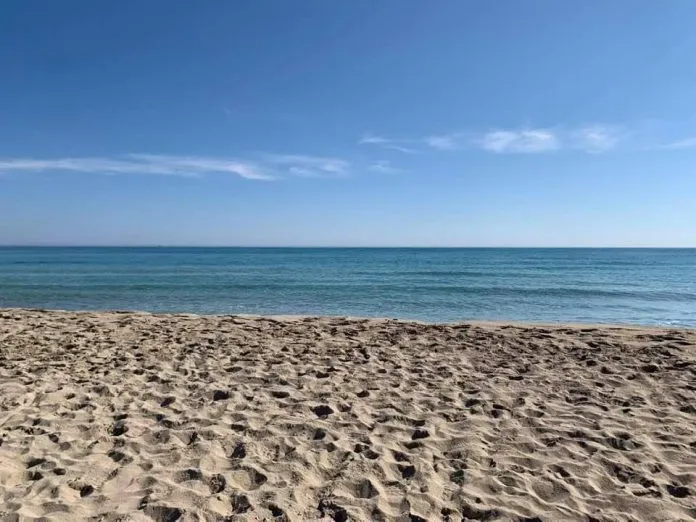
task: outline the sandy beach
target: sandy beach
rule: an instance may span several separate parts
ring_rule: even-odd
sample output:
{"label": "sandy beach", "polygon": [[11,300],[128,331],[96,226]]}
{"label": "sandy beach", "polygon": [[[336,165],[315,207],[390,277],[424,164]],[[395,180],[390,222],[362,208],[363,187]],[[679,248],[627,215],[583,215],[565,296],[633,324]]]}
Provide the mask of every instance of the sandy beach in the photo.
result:
{"label": "sandy beach", "polygon": [[431,521],[490,520],[513,521],[684,521],[696,519],[696,331],[611,327],[478,324],[438,325],[392,321],[331,318],[269,318],[2,310],[0,314],[0,520],[122,520]]}

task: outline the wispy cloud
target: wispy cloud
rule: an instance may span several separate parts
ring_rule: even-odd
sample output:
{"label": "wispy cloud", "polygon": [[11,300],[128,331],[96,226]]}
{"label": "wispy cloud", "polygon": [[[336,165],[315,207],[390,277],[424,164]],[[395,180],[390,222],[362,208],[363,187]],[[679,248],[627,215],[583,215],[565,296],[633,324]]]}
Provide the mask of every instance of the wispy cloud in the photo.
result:
{"label": "wispy cloud", "polygon": [[400,152],[408,154],[418,154],[421,152],[418,150],[413,148],[405,147],[401,145],[390,143],[391,144],[386,144],[382,147],[389,150],[394,150]]}
{"label": "wispy cloud", "polygon": [[[535,153],[546,152],[560,148],[561,144],[559,137],[550,130],[546,129],[518,129],[510,130],[503,129],[482,133],[478,133],[470,131],[462,131],[431,135],[420,138],[408,140],[396,140],[372,134],[364,135],[358,143],[375,145],[400,150],[398,143],[418,144],[422,147],[430,148],[436,151],[453,151],[480,148],[487,151],[497,153]],[[417,149],[407,149],[402,152],[417,152]]]}
{"label": "wispy cloud", "polygon": [[570,133],[570,145],[589,153],[599,153],[606,152],[616,147],[621,138],[621,131],[617,128],[613,126],[603,125],[598,124],[579,128]]}
{"label": "wispy cloud", "polygon": [[247,179],[260,180],[273,180],[275,176],[262,166],[250,161],[210,157],[154,155],[146,154],[131,154],[130,158],[135,161],[140,161],[144,164],[160,170],[166,174],[173,174],[186,175],[191,172],[195,175],[201,175],[211,173],[233,173]]}
{"label": "wispy cloud", "polygon": [[[497,154],[531,154],[546,153],[563,149],[575,149],[590,153],[601,153],[614,149],[626,136],[625,130],[620,127],[602,124],[571,128],[561,126],[550,128],[504,128],[481,132],[469,130],[429,135],[421,138],[399,141],[403,143],[416,143],[435,151],[454,151],[478,149]],[[359,143],[378,145],[386,148],[398,141],[372,134],[368,134],[362,137]],[[674,146],[687,146],[688,141],[683,144],[677,144]]]}
{"label": "wispy cloud", "polygon": [[117,157],[82,157],[43,159],[25,158],[0,158],[0,172],[51,172],[55,171],[89,173],[112,175],[120,174],[159,175],[194,177],[210,174],[233,174],[249,180],[271,180],[287,176],[322,177],[339,177],[347,175],[350,166],[347,161],[337,158],[302,155],[265,155],[256,160],[198,156],[184,156],[145,154],[131,154]]}
{"label": "wispy cloud", "polygon": [[377,145],[389,143],[392,141],[386,138],[368,133],[362,136],[358,142],[360,144],[373,144]]}
{"label": "wispy cloud", "polygon": [[5,159],[0,159],[0,172],[36,171],[66,171],[87,173],[116,174],[167,175],[178,176],[197,176],[214,173],[223,173],[234,174],[247,179],[260,180],[272,180],[274,176],[255,163],[231,159],[193,156],[174,156],[143,154],[133,154],[115,158],[95,157],[44,159],[15,158]]}
{"label": "wispy cloud", "polygon": [[482,149],[487,151],[501,154],[504,153],[525,153],[525,154],[546,152],[555,150],[560,148],[560,143],[558,138],[552,131],[544,129],[523,129],[521,130],[498,130],[485,133],[477,142]]}
{"label": "wispy cloud", "polygon": [[365,134],[359,139],[358,144],[363,145],[374,145],[389,150],[393,150],[408,154],[418,154],[420,151],[408,145],[413,144],[413,140],[409,140],[388,138],[369,133]]}
{"label": "wispy cloud", "polygon": [[368,166],[368,170],[375,172],[387,174],[393,174],[403,172],[402,169],[392,166],[391,162],[387,160],[380,160],[375,162]]}
{"label": "wispy cloud", "polygon": [[266,160],[271,164],[285,168],[292,174],[307,177],[341,177],[348,174],[349,162],[339,158],[299,155],[267,155]]}
{"label": "wispy cloud", "polygon": [[659,147],[659,148],[671,150],[678,150],[696,148],[696,135],[695,137],[691,137],[680,140],[674,142],[668,143]]}
{"label": "wispy cloud", "polygon": [[468,133],[450,133],[448,134],[436,135],[423,138],[423,140],[429,147],[440,150],[454,150],[466,147],[465,138]]}

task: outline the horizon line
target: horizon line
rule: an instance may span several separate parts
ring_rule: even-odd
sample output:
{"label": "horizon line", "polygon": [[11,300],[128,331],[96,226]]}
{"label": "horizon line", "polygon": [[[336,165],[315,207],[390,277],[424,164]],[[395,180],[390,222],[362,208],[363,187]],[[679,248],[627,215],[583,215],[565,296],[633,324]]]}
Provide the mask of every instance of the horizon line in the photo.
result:
{"label": "horizon line", "polygon": [[130,248],[135,249],[139,248],[186,249],[212,249],[216,248],[241,249],[378,249],[647,249],[680,249],[685,250],[696,249],[696,245],[692,246],[645,246],[587,245],[576,245],[538,246],[532,245],[522,246],[500,245],[444,245],[440,246],[432,245],[428,246],[410,245],[379,246],[373,245],[271,245],[179,245],[153,244],[131,245],[125,244],[0,244],[0,248],[4,249],[13,248]]}

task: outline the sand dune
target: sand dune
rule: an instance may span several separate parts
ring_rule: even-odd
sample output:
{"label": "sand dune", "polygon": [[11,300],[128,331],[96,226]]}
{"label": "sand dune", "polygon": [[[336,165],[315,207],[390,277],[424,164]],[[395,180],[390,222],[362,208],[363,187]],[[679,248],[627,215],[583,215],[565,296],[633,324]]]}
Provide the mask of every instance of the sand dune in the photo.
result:
{"label": "sand dune", "polygon": [[696,519],[696,331],[597,327],[550,327],[515,325],[429,325],[382,320],[212,317],[118,313],[78,313],[0,310],[0,520],[275,520],[397,520],[606,521]]}

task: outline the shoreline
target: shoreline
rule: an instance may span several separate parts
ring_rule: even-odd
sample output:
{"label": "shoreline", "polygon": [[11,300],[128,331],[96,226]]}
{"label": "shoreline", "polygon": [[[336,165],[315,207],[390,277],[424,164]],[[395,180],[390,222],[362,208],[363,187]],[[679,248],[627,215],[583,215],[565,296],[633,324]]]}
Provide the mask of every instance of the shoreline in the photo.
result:
{"label": "shoreline", "polygon": [[696,332],[690,329],[481,323],[433,324],[376,319],[170,315],[138,312],[78,312],[0,309],[0,518],[11,520],[46,517],[57,520],[218,520],[251,521],[492,520],[498,521],[689,520],[696,515]]}
{"label": "shoreline", "polygon": [[428,321],[414,319],[382,317],[337,315],[249,314],[203,314],[187,312],[153,312],[145,310],[121,310],[113,309],[95,310],[83,309],[79,310],[44,308],[9,307],[4,308],[0,307],[0,314],[8,312],[56,313],[63,314],[92,315],[138,315],[158,317],[179,317],[209,319],[231,318],[250,319],[265,319],[279,321],[336,320],[398,324],[409,324],[427,326],[480,326],[501,327],[510,326],[514,327],[565,328],[579,329],[586,328],[626,329],[635,330],[679,330],[696,331],[696,326],[620,323],[544,322],[523,321],[502,319],[498,320],[466,320],[450,322]]}

